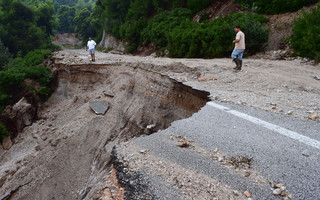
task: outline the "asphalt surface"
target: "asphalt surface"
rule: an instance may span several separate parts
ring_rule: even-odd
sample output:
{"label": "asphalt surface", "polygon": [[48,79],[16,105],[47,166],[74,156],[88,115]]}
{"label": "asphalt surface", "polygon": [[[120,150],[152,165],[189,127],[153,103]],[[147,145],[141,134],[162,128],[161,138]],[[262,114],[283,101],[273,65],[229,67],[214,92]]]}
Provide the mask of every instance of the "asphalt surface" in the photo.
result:
{"label": "asphalt surface", "polygon": [[[149,136],[133,139],[134,143],[143,149],[148,149],[154,155],[166,159],[179,165],[184,168],[191,169],[216,179],[236,190],[243,191],[248,190],[254,199],[282,199],[272,194],[269,185],[263,184],[259,184],[253,181],[227,169],[217,161],[209,159],[189,149],[179,148],[170,140],[170,136],[183,136],[195,142],[193,144],[211,153],[216,149],[222,152],[226,157],[241,156],[252,158],[252,168],[267,180],[271,180],[275,183],[283,183],[286,187],[289,193],[293,195],[293,199],[306,200],[320,200],[320,149],[284,135],[252,122],[234,115],[225,110],[214,107],[208,104],[192,117],[174,122],[168,129],[155,133]],[[320,142],[320,123],[299,119],[282,114],[272,113],[243,106],[231,104],[224,104],[220,102],[213,103],[226,107],[231,110],[246,114],[306,137],[316,142]],[[155,181],[153,185],[158,185]],[[153,180],[149,180],[151,184]]]}

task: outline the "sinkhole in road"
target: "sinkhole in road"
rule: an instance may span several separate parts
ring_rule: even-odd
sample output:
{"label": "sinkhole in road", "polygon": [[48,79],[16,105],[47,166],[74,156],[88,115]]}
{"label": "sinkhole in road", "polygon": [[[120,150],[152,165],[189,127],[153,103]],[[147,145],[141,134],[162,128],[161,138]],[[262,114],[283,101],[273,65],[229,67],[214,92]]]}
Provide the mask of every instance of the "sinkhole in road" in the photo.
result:
{"label": "sinkhole in road", "polygon": [[[142,64],[138,66],[122,65],[117,66],[111,65],[78,65],[54,64],[53,69],[56,78],[57,88],[53,95],[45,104],[39,115],[44,120],[43,124],[50,124],[51,132],[38,132],[40,138],[44,135],[49,139],[43,140],[38,140],[38,152],[24,163],[24,170],[16,173],[14,177],[3,186],[8,186],[16,181],[23,183],[27,180],[32,180],[31,184],[21,188],[14,194],[16,199],[32,199],[37,200],[44,199],[91,199],[102,191],[106,184],[105,178],[111,165],[111,151],[115,145],[131,138],[150,134],[168,128],[173,121],[189,117],[203,107],[209,99],[209,92],[196,90],[162,74],[149,70],[147,66]],[[89,107],[89,103],[99,101],[109,103],[109,109],[105,115],[96,115]]]}

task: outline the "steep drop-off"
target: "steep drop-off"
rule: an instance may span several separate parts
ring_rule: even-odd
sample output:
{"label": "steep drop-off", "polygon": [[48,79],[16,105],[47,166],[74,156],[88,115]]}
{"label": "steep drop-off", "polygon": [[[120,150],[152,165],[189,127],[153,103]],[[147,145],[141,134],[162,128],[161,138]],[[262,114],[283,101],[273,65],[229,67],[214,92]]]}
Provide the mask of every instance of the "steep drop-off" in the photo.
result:
{"label": "steep drop-off", "polygon": [[[133,67],[126,65],[117,66],[111,65],[69,65],[61,63],[53,65],[53,71],[56,75],[57,89],[50,99],[42,106],[39,112],[39,120],[32,125],[26,128],[15,138],[13,147],[7,151],[2,151],[0,155],[0,174],[1,184],[0,198],[15,199],[32,199],[36,200],[49,199],[91,199],[95,196],[99,196],[106,183],[105,178],[110,170],[111,152],[114,145],[131,138],[152,133],[158,130],[167,128],[173,121],[188,117],[199,110],[208,101],[208,93],[192,89],[192,88],[160,74],[142,69],[138,66]],[[110,106],[108,112],[104,115],[96,115],[89,107],[90,102],[107,102]]]}

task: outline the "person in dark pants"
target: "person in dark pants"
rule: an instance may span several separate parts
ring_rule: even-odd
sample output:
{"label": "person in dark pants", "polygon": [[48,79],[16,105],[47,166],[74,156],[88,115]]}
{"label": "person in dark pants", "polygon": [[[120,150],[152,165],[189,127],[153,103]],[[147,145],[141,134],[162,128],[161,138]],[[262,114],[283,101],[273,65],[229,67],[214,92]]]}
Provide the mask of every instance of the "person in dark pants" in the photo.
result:
{"label": "person in dark pants", "polygon": [[241,30],[239,25],[237,25],[234,27],[234,31],[237,33],[236,36],[235,40],[233,40],[233,43],[235,43],[235,47],[231,55],[231,56],[236,64],[235,70],[239,70],[240,71],[242,67],[242,59],[245,48],[245,35]]}

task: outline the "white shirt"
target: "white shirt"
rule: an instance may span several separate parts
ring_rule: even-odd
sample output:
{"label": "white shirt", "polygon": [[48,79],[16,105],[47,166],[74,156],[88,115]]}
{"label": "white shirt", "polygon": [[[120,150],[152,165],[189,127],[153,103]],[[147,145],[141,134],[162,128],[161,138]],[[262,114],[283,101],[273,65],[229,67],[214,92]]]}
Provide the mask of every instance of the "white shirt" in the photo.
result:
{"label": "white shirt", "polygon": [[88,40],[87,47],[90,49],[94,49],[96,44],[94,40],[90,40],[89,42]]}
{"label": "white shirt", "polygon": [[243,32],[241,31],[239,31],[236,35],[236,40],[240,40],[239,41],[238,43],[235,43],[235,49],[245,49],[245,36]]}

